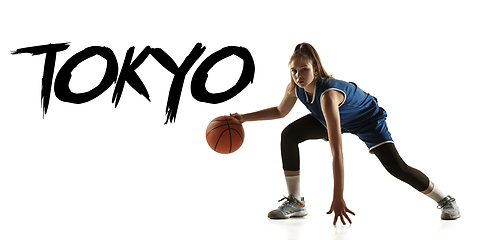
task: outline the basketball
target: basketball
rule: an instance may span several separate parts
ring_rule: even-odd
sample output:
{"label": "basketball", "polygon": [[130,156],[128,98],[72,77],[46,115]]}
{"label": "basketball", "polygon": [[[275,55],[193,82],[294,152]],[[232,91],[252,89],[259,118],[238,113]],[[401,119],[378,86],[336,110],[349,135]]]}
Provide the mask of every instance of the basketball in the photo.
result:
{"label": "basketball", "polygon": [[244,139],[244,130],[242,124],[238,120],[233,117],[225,115],[226,116],[220,116],[212,120],[207,127],[206,132],[206,139],[209,146],[215,151],[222,154],[227,154],[232,153],[239,149],[243,143]]}

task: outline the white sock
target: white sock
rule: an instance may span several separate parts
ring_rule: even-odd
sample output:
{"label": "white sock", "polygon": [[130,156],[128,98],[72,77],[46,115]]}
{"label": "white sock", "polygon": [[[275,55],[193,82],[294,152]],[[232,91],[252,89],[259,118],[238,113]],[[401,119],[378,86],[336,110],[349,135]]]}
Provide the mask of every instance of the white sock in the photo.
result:
{"label": "white sock", "polygon": [[438,202],[442,200],[447,196],[441,192],[436,186],[434,183],[434,187],[433,189],[430,193],[426,194],[425,195],[429,197],[438,203]]}
{"label": "white sock", "polygon": [[286,180],[288,192],[289,195],[292,195],[299,200],[301,200],[300,187],[300,176],[298,175],[296,176],[285,176]]}

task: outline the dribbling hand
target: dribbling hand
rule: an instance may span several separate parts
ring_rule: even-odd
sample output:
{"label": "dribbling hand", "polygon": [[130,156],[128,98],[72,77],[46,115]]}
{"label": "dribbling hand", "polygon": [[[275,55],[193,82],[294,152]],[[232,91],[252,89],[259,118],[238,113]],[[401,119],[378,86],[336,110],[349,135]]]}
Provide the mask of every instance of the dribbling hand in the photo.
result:
{"label": "dribbling hand", "polygon": [[242,115],[237,113],[230,113],[230,116],[235,118],[243,124],[244,120]]}

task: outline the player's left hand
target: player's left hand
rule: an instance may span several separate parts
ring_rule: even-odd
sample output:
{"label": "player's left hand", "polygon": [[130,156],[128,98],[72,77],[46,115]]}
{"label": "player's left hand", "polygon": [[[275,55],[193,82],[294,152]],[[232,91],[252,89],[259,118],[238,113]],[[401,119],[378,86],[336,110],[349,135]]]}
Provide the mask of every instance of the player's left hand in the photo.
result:
{"label": "player's left hand", "polygon": [[344,200],[342,199],[336,199],[334,198],[332,202],[331,208],[327,214],[332,214],[330,213],[335,212],[335,215],[333,224],[336,225],[338,218],[340,218],[340,219],[344,226],[346,223],[344,217],[349,221],[350,225],[352,222],[351,220],[347,214],[348,213],[355,215],[355,213],[351,211],[347,208]]}

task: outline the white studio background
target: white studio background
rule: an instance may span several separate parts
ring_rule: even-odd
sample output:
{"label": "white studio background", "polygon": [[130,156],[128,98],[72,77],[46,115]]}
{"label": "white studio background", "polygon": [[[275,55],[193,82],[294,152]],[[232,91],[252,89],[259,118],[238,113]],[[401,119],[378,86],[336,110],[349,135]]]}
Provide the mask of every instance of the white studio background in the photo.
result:
{"label": "white studio background", "polygon": [[[279,149],[280,133],[287,124],[308,113],[299,102],[286,118],[274,121],[245,123],[245,144],[235,154],[223,155],[213,152],[205,142],[205,129],[212,118],[234,112],[245,113],[275,106],[280,102],[289,79],[287,63],[295,45],[305,41],[315,46],[327,71],[339,79],[356,82],[361,88],[377,97],[389,114],[388,123],[398,149],[407,163],[423,171],[445,192],[456,197],[464,212],[463,223],[474,217],[476,183],[478,120],[475,87],[480,77],[477,69],[479,65],[478,7],[475,1],[253,1],[86,1],[70,3],[63,1],[18,1],[1,4],[2,20],[0,101],[2,111],[0,163],[0,239],[262,239],[272,237],[269,231],[279,231],[279,236],[296,238],[301,233],[286,233],[268,224],[267,213],[278,205],[276,201],[286,193]],[[173,76],[150,56],[137,70],[151,97],[151,103],[126,84],[117,109],[111,102],[113,87],[92,101],[79,105],[61,102],[52,91],[48,113],[43,117],[40,92],[45,55],[9,54],[19,48],[70,41],[70,48],[57,54],[55,73],[74,54],[90,46],[105,46],[113,49],[121,69],[127,48],[135,46],[134,59],[145,46],[161,48],[180,65],[196,43],[201,42],[207,49],[186,76],[175,123],[164,124],[166,103]],[[344,148],[346,171],[345,199],[349,208],[357,213],[353,225],[364,226],[373,223],[383,229],[390,220],[410,227],[400,215],[408,211],[418,221],[439,221],[435,203],[389,175],[358,138],[344,134]],[[196,101],[189,92],[192,74],[206,57],[226,46],[243,46],[252,53],[256,69],[254,81],[237,96],[224,103],[209,104]],[[330,207],[333,186],[329,145],[322,141],[310,141],[301,145],[302,167],[302,191],[309,205],[310,219],[319,220],[315,234],[330,236],[333,217],[324,214]],[[88,91],[98,84],[105,70],[106,61],[94,56],[77,67],[72,74],[71,89],[78,92]],[[241,71],[242,60],[230,56],[209,71],[207,89],[213,92],[224,91],[235,83]],[[359,234],[358,239],[377,237],[374,233],[358,228],[347,234]],[[466,234],[464,225],[451,232]]]}

